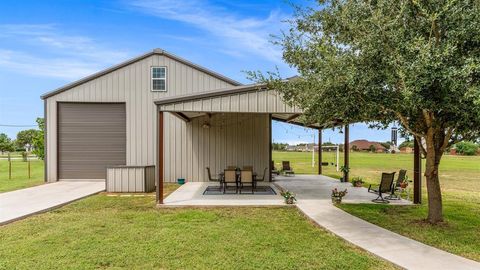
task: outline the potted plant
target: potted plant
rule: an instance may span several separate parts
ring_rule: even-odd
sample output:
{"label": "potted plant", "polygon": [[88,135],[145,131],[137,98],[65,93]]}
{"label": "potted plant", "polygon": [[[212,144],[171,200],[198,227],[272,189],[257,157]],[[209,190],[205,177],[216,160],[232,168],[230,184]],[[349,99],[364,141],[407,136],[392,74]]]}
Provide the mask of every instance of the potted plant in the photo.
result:
{"label": "potted plant", "polygon": [[360,177],[355,177],[353,178],[352,178],[351,182],[354,188],[355,187],[362,187],[364,182],[362,178]]}
{"label": "potted plant", "polygon": [[296,201],[296,195],[293,193],[287,190],[283,190],[280,192],[281,196],[285,198],[285,203],[288,204],[294,204],[294,201]]}
{"label": "potted plant", "polygon": [[409,181],[408,176],[405,176],[405,178],[403,182],[401,183],[400,184],[400,188],[405,189],[408,187],[408,183]]}
{"label": "potted plant", "polygon": [[340,179],[342,182],[344,178],[345,180],[345,176],[349,171],[349,167],[347,166],[341,166],[340,168],[340,172],[341,171],[343,175]]}
{"label": "potted plant", "polygon": [[331,194],[332,203],[337,204],[341,203],[342,199],[347,193],[347,189],[340,191],[336,188],[332,190],[332,196]]}

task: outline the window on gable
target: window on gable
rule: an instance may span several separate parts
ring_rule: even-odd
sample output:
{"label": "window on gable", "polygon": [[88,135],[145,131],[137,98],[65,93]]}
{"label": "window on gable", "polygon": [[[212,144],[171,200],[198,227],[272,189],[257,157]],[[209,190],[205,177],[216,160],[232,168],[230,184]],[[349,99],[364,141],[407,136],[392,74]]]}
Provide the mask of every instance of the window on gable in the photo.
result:
{"label": "window on gable", "polygon": [[152,82],[151,84],[152,88],[152,91],[166,91],[166,67],[152,67],[151,72],[151,78]]}

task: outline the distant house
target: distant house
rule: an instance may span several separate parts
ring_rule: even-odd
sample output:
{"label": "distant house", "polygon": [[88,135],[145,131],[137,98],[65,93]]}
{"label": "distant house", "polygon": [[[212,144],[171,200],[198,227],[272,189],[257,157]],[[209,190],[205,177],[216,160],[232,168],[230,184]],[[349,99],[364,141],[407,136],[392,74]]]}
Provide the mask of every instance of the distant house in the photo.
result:
{"label": "distant house", "polygon": [[359,151],[371,151],[372,145],[374,146],[375,150],[375,152],[379,153],[383,153],[387,151],[389,149],[386,149],[383,145],[378,142],[374,142],[366,140],[357,140],[350,142],[350,150]]}
{"label": "distant house", "polygon": [[297,149],[295,145],[289,145],[287,146],[286,146],[285,150],[288,151],[297,151]]}
{"label": "distant house", "polygon": [[413,153],[413,148],[408,146],[404,146],[406,147],[401,147],[400,150],[401,153]]}

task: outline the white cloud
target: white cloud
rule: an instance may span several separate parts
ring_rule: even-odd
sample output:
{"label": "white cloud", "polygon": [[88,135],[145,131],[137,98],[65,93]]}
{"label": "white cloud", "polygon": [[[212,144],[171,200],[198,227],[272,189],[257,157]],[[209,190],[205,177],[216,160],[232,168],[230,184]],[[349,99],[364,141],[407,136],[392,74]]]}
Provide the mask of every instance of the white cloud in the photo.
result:
{"label": "white cloud", "polygon": [[111,50],[98,42],[88,37],[83,36],[63,34],[56,26],[49,24],[32,25],[24,24],[5,24],[0,26],[0,41],[4,40],[0,46],[0,68],[2,68],[28,75],[41,76],[70,79],[77,79],[95,72],[107,66],[127,58],[128,54],[124,52]]}
{"label": "white cloud", "polygon": [[281,50],[269,42],[270,34],[278,32],[280,23],[286,17],[277,11],[272,11],[268,17],[262,18],[245,18],[228,12],[205,1],[187,0],[182,1],[160,0],[137,0],[131,1],[127,4],[146,13],[165,19],[186,23],[210,34],[222,48],[218,48],[218,52],[229,52],[230,55],[234,55],[240,57],[248,54],[258,56],[273,62],[281,63]]}

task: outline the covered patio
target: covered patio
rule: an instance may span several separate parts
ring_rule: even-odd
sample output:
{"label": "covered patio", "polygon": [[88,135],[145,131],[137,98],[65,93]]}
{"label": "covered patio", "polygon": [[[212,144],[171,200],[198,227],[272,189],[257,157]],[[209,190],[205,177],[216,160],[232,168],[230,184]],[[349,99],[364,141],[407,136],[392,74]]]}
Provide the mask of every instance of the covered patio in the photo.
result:
{"label": "covered patio", "polygon": [[[330,123],[317,123],[307,126],[318,130],[318,175],[297,175],[293,177],[276,177],[276,182],[272,184],[272,120],[304,126],[301,120],[302,110],[285,103],[277,91],[268,89],[263,85],[247,85],[165,99],[156,101],[157,111],[157,159],[156,163],[157,173],[156,198],[157,204],[177,205],[251,205],[255,203],[259,205],[278,205],[282,198],[278,194],[278,188],[284,188],[298,194],[299,198],[330,199],[331,188],[349,189],[345,202],[358,203],[370,202],[377,197],[363,188],[353,189],[349,181],[348,173],[342,182],[322,175],[322,129],[338,126],[342,126],[344,131],[344,149],[349,149],[349,125],[340,120]],[[262,177],[262,184],[269,186],[276,190],[277,195],[222,195],[208,196],[203,194],[207,186],[214,184],[211,180],[218,180],[220,174],[228,167],[233,166],[237,168],[248,166],[253,168],[254,173]],[[172,156],[172,149],[169,143],[172,127],[167,121],[171,114],[185,123],[186,136],[180,138],[184,143],[186,149],[173,160],[165,156]],[[413,203],[421,203],[421,162],[418,147],[415,147]],[[188,182],[164,201],[163,195],[163,182],[174,182],[181,177]],[[344,159],[344,166],[349,167],[349,151],[343,151]],[[392,201],[392,203],[409,204],[404,201]],[[214,176],[207,174],[207,166]],[[182,166],[176,166],[179,162],[182,162]]]}
{"label": "covered patio", "polygon": [[[344,199],[344,203],[374,203],[371,201],[377,197],[377,194],[369,193],[366,188],[353,188],[350,183],[344,183],[330,177],[321,175],[297,175],[293,176],[276,176],[273,182],[259,184],[262,186],[269,186],[275,190],[276,194],[266,195],[238,194],[204,195],[206,188],[214,183],[206,182],[189,182],[183,185],[164,200],[164,206],[254,206],[285,206],[284,200],[280,195],[280,189],[287,189],[293,192],[297,195],[297,199],[304,202],[309,201],[330,202],[330,196],[332,188],[344,189],[348,189],[348,193]],[[403,200],[394,200],[389,204],[396,205],[409,205],[413,202],[401,199]]]}

